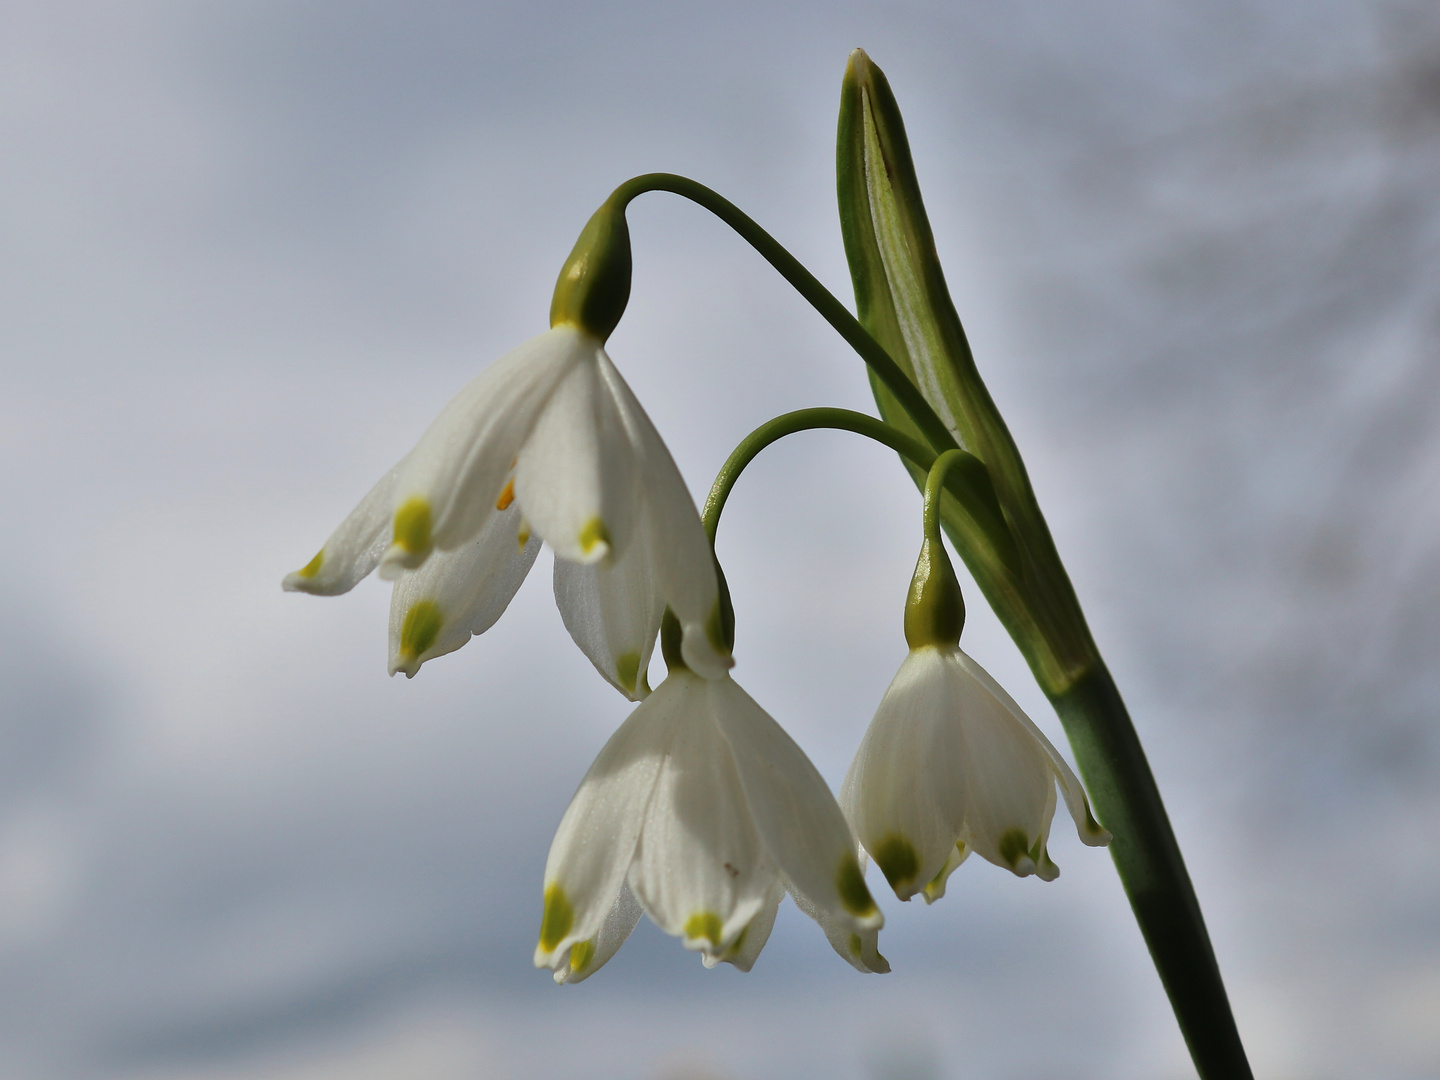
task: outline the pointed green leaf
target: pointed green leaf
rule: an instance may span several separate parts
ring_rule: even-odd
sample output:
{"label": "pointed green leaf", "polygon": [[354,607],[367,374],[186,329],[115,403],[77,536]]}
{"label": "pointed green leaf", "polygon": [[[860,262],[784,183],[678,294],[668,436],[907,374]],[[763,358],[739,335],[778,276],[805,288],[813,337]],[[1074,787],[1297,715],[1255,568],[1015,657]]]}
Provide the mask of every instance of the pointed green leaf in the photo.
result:
{"label": "pointed green leaf", "polygon": [[[1011,560],[995,556],[976,543],[976,526],[951,499],[942,504],[942,520],[952,540],[1047,691],[1061,691],[1093,663],[1097,653],[1035,498],[1017,448],[978,373],[961,323],[949,294],[922,199],[901,115],[886,77],[861,49],[851,54],[843,84],[837,143],[837,182],[842,230],[861,323],[887,350],[955,436],[957,443],[984,463],[1019,555],[1019,574],[1006,570]],[[918,438],[918,428],[888,389],[871,378],[882,418]],[[924,474],[911,467],[916,484],[923,484]]]}

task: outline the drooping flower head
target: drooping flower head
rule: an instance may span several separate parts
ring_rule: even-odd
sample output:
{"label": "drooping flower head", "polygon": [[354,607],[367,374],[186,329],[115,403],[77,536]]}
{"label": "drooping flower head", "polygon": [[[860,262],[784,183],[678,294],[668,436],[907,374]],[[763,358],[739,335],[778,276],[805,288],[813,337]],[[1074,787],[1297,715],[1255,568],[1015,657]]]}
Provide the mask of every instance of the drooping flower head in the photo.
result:
{"label": "drooping flower head", "polygon": [[930,510],[939,497],[934,471],[927,487],[927,529],[906,605],[905,631],[910,650],[877,709],[843,783],[839,800],[866,851],[877,863],[898,897],[905,901],[920,891],[929,903],[943,895],[947,877],[972,852],[1019,875],[1052,880],[1060,873],[1046,849],[1058,787],[1084,844],[1107,844],[1111,836],[1093,820],[1081,783],[1053,745],[987,672],[958,647],[965,614],[959,587]]}
{"label": "drooping flower head", "polygon": [[766,941],[785,891],[821,925],[837,952],[862,971],[889,970],[875,947],[882,917],[865,885],[852,833],[826,784],[798,746],[729,676],[705,679],[675,660],[667,635],[668,676],[611,737],[590,769],[561,821],[546,864],[543,913],[535,964],[553,969],[559,983],[587,978],[616,952],[644,910],[659,927],[701,954],[707,967],[724,960],[748,971]]}
{"label": "drooping flower head", "polygon": [[731,663],[715,631],[718,596],[709,545],[688,492],[669,451],[602,346],[628,299],[630,264],[623,214],[601,208],[580,238],[557,284],[549,331],[516,348],[481,373],[446,406],[412,450],[376,484],[307,566],[285,578],[284,588],[328,596],[345,592],[378,566],[381,577],[397,581],[392,597],[390,669],[413,675],[425,661],[456,649],[497,620],[532,565],[542,539],[556,554],[556,596],[568,629],[604,676],[631,697],[639,699],[662,612],[668,604],[682,622],[685,661],[701,674],[720,675]]}
{"label": "drooping flower head", "polygon": [[947,876],[972,852],[1023,877],[1032,874],[1051,881],[1060,873],[1046,849],[1059,786],[1082,843],[1107,844],[1110,835],[1094,821],[1077,777],[1052,744],[987,672],[959,648],[930,644],[911,650],[884,696],[841,787],[840,800],[861,841],[901,900],[922,891],[927,902],[943,896]]}

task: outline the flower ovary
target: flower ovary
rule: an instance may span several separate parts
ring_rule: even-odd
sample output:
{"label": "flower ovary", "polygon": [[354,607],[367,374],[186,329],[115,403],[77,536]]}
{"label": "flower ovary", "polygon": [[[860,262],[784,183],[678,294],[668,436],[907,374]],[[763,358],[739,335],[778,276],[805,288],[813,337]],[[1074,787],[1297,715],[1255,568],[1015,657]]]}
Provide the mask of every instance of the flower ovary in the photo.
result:
{"label": "flower ovary", "polygon": [[607,200],[590,218],[560,272],[552,298],[550,321],[552,327],[568,324],[587,332],[603,344],[618,323],[628,303],[631,288],[632,256],[624,205]]}
{"label": "flower ovary", "polygon": [[959,584],[938,534],[926,535],[914,572],[904,614],[904,630],[907,643],[912,650],[927,646],[954,647],[958,645],[965,618],[965,608]]}

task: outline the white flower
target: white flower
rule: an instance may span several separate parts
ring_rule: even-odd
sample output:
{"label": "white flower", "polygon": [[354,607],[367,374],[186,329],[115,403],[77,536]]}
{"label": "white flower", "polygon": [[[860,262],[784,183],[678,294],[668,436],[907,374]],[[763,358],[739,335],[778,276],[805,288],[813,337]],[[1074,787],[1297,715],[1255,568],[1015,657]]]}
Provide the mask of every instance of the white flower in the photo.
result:
{"label": "white flower", "polygon": [[926,645],[911,650],[881,702],[842,785],[840,802],[863,844],[902,901],[922,891],[928,903],[943,895],[947,876],[972,852],[1021,876],[1033,874],[1050,881],[1060,873],[1046,851],[1058,784],[1082,841],[1095,847],[1109,843],[1110,835],[1093,820],[1082,785],[1052,744],[986,671],[956,646]]}
{"label": "white flower", "polygon": [[861,970],[889,970],[874,946],[883,919],[864,883],[851,830],[820,775],[791,738],[729,676],[709,680],[678,666],[611,737],[584,778],[557,831],[546,865],[543,918],[534,963],[554,970],[558,982],[584,979],[608,959],[634,927],[641,907],[659,927],[701,953],[707,967],[724,960],[748,971],[768,937],[784,891],[820,922],[837,950]]}
{"label": "white flower", "polygon": [[328,596],[346,592],[373,569],[398,582],[392,605],[391,668],[412,675],[425,660],[453,650],[498,619],[528,570],[542,538],[557,554],[556,593],[567,627],[603,675],[634,699],[644,695],[643,675],[665,605],[674,610],[683,625],[685,662],[709,677],[721,676],[731,663],[716,633],[718,591],[710,547],[687,489],[665,445],[594,335],[563,323],[508,353],[470,383],[446,406],[413,450],[372,489],[305,568],[285,578],[284,588]]}

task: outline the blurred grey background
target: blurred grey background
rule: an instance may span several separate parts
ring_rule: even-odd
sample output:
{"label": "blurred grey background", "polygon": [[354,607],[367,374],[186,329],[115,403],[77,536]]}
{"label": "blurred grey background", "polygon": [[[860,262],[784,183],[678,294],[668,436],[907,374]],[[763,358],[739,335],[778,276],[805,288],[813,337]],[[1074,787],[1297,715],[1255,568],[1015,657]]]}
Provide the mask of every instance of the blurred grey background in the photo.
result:
{"label": "blurred grey background", "polygon": [[[385,677],[386,588],[373,580],[335,601],[281,594],[279,586],[458,387],[497,355],[544,328],[554,273],[590,212],[627,175],[664,168],[707,181],[752,213],[849,302],[833,194],[833,128],[846,52],[862,44],[888,73],[903,108],[950,285],[990,387],[1016,435],[1099,641],[1137,720],[1187,855],[1258,1075],[1289,1080],[1440,1077],[1440,356],[1440,17],[1420,2],[799,3],[55,2],[0,5],[0,501],[0,1074],[22,1080],[421,1078],[1178,1078],[1193,1074],[1108,859],[1055,828],[1061,879],[1048,885],[970,864],[935,908],[884,902],[889,977],[861,977],[832,955],[816,927],[788,905],[755,971],[711,970],[646,923],[599,977],[562,989],[531,967],[543,861],[553,829],[585,767],[628,709],[567,641],[550,598],[547,554],[496,629],[409,681]],[[814,433],[769,451],[740,484],[719,539],[740,618],[737,675],[836,783],[903,651],[899,612],[918,542],[918,497],[891,455],[845,436]],[[654,194],[634,206],[635,296],[610,350],[668,440],[698,498],[735,441],[770,414],[811,404],[870,408],[862,366],[755,254],[694,207]],[[973,590],[966,645],[1060,742],[1058,723]]]}

